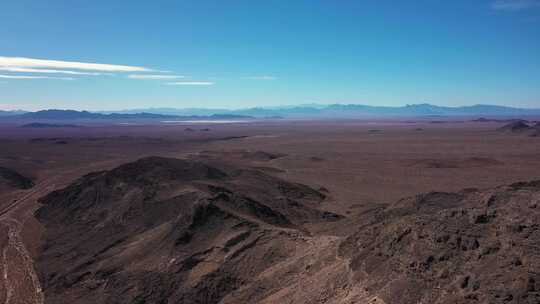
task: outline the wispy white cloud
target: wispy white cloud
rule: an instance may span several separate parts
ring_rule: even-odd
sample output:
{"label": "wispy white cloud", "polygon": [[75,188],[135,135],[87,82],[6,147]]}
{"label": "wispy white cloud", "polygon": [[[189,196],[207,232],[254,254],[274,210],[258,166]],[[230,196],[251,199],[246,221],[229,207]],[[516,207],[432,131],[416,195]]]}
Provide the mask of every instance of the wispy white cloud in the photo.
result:
{"label": "wispy white cloud", "polygon": [[186,86],[205,86],[214,85],[214,82],[202,81],[188,81],[184,82],[171,82],[167,83],[167,85],[171,85]]}
{"label": "wispy white cloud", "polygon": [[534,8],[540,8],[540,0],[497,0],[491,3],[491,8],[495,10],[506,11],[517,11]]}
{"label": "wispy white cloud", "polygon": [[14,72],[33,73],[54,73],[59,74],[80,75],[91,75],[93,76],[104,75],[104,73],[94,72],[84,72],[67,70],[63,70],[41,69],[30,68],[16,67],[4,67],[0,66],[0,71]]}
{"label": "wispy white cloud", "polygon": [[4,67],[25,68],[42,68],[67,69],[88,70],[110,72],[147,72],[152,70],[147,68],[136,66],[119,65],[113,64],[91,63],[68,61],[53,60],[16,57],[4,57],[0,56],[0,66]]}
{"label": "wispy white cloud", "polygon": [[136,79],[153,79],[157,80],[164,79],[174,79],[185,78],[185,76],[179,75],[167,75],[147,74],[132,74],[127,76],[129,77],[127,78]]}
{"label": "wispy white cloud", "polygon": [[68,77],[61,77],[43,76],[39,76],[21,75],[0,75],[0,79],[46,79],[65,80],[74,80],[74,78]]}
{"label": "wispy white cloud", "polygon": [[255,76],[247,77],[248,79],[257,80],[275,80],[278,78],[274,76],[265,75],[261,75],[263,76]]}

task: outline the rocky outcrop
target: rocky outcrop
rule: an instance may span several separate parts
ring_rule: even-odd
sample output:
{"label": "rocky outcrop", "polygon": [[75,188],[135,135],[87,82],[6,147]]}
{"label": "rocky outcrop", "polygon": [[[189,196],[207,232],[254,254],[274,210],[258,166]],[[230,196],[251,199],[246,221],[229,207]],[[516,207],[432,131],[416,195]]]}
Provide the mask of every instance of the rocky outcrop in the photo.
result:
{"label": "rocky outcrop", "polygon": [[540,182],[529,182],[483,191],[471,189],[457,193],[428,193],[405,199],[373,215],[368,224],[362,226],[341,244],[340,253],[343,257],[348,258],[357,284],[364,286],[369,293],[391,303],[540,303]]}

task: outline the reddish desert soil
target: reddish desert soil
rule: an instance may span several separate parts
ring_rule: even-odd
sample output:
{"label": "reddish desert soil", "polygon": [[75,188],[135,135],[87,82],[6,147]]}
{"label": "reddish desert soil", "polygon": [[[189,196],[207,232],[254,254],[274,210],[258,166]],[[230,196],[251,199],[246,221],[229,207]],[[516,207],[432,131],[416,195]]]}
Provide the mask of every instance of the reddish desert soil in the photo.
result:
{"label": "reddish desert soil", "polygon": [[[23,129],[8,125],[0,126],[0,165],[32,180],[35,185],[29,189],[20,189],[7,185],[0,185],[0,249],[2,253],[0,268],[0,303],[43,303],[44,295],[54,293],[53,288],[42,292],[42,282],[37,278],[44,270],[44,245],[50,233],[33,215],[40,206],[37,200],[54,190],[63,188],[87,173],[111,169],[147,156],[156,156],[180,158],[235,170],[254,170],[290,183],[300,183],[324,195],[325,199],[315,205],[317,210],[342,217],[338,220],[307,220],[301,223],[292,215],[284,215],[295,227],[287,227],[274,223],[261,225],[260,218],[227,210],[236,219],[227,221],[227,226],[244,222],[256,222],[259,226],[249,234],[265,239],[263,248],[245,253],[254,258],[275,247],[282,251],[271,265],[252,262],[260,268],[249,281],[245,271],[229,265],[230,273],[243,273],[240,277],[249,282],[218,296],[222,303],[258,302],[263,303],[347,303],[374,301],[381,303],[399,303],[393,288],[411,289],[409,285],[382,285],[378,282],[403,271],[398,268],[383,268],[371,280],[358,272],[365,273],[362,258],[375,260],[377,250],[386,246],[387,239],[377,234],[369,235],[376,247],[351,253],[351,246],[369,238],[358,228],[367,224],[376,226],[369,218],[389,218],[385,232],[416,227],[411,222],[401,223],[389,209],[403,198],[429,192],[459,192],[466,189],[489,193],[498,187],[518,182],[540,179],[540,138],[497,130],[505,124],[493,122],[460,123],[329,121],[300,121],[190,126],[96,126],[73,129]],[[215,270],[198,265],[185,280],[192,283]],[[407,303],[439,297],[442,292],[436,295],[411,293],[402,302]],[[392,265],[411,261],[404,255],[408,248],[403,248],[404,256],[387,256],[383,259]],[[421,273],[418,286],[434,287],[426,283],[429,274]],[[468,269],[476,269],[468,263],[469,256],[455,258]],[[46,303],[62,303],[53,295],[46,298]],[[459,295],[473,297],[476,290],[468,289]],[[535,189],[528,189],[531,199],[537,199]],[[486,277],[469,277],[471,284]],[[213,253],[203,259],[224,258]],[[431,244],[418,243],[430,250],[435,250]],[[487,297],[476,295],[478,301],[489,301]],[[444,291],[454,291],[450,281]],[[228,237],[234,238],[236,232],[227,230]],[[442,221],[441,217],[433,215],[434,221]],[[516,270],[523,280],[527,280],[523,273]],[[492,230],[485,228],[482,233],[490,234]],[[463,275],[452,280],[465,280]],[[40,263],[36,265],[35,259],[42,259]],[[508,294],[498,296],[509,299]]]}

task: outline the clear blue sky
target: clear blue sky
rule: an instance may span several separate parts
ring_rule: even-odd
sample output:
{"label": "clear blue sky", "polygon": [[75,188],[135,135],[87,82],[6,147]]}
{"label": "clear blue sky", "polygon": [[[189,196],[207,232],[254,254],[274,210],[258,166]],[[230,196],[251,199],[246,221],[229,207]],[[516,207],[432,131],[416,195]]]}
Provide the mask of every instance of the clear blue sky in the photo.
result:
{"label": "clear blue sky", "polygon": [[[151,107],[216,107],[225,108],[312,103],[356,103],[376,105],[399,105],[428,102],[439,105],[495,104],[540,108],[540,0],[496,0],[344,1],[258,0],[174,1],[107,1],[3,0],[0,11],[0,108],[39,109],[43,108],[112,109]],[[84,63],[108,64],[112,66],[89,66]]]}

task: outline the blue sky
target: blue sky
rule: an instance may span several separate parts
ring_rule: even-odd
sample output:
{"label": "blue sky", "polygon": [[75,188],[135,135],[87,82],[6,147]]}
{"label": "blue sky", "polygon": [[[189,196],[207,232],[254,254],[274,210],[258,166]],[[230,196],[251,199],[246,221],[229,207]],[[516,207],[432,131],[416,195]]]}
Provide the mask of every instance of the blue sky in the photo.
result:
{"label": "blue sky", "polygon": [[455,106],[483,103],[527,107],[540,107],[540,0],[456,1],[430,0],[408,1],[285,0],[207,1],[107,1],[3,0],[0,12],[0,109],[22,108],[27,109],[60,108],[106,110],[148,107],[208,107],[231,108],[318,103],[355,103],[375,105],[399,105],[428,102],[433,104]]}

